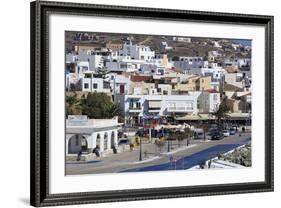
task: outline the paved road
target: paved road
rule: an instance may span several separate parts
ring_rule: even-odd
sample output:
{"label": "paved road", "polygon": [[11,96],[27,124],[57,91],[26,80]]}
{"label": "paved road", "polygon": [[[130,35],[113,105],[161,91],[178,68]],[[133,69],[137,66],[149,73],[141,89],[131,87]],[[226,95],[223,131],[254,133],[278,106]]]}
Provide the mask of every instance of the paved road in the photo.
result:
{"label": "paved road", "polygon": [[[161,154],[157,157],[152,160],[150,160],[139,162],[139,149],[132,152],[125,152],[107,157],[99,159],[90,163],[66,163],[66,175],[79,174],[87,174],[110,173],[125,172],[146,171],[169,170],[175,169],[175,167],[171,165],[168,154]],[[194,166],[198,164],[204,160],[207,160],[218,155],[219,153],[223,153],[228,151],[248,142],[250,139],[250,133],[244,133],[241,137],[237,135],[228,137],[218,141],[199,141],[193,140],[189,146],[181,149],[174,153],[173,154],[173,158],[177,158],[176,169],[187,169]],[[143,144],[143,150],[147,150],[149,152],[155,152],[155,144]],[[162,149],[166,150],[167,146]],[[182,142],[185,144],[186,140]],[[176,145],[174,148],[178,146]]]}

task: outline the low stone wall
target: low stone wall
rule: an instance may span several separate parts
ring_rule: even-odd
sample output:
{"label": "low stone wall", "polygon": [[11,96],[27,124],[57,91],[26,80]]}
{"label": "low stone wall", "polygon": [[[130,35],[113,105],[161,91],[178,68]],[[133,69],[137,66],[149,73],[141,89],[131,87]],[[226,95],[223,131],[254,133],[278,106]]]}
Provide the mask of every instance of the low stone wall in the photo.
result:
{"label": "low stone wall", "polygon": [[[87,161],[98,160],[100,158],[104,157],[113,156],[114,154],[112,149],[108,149],[110,150],[106,150],[101,153],[100,157],[97,157],[95,153],[91,153],[93,152],[91,151],[90,150],[88,154],[83,153],[80,158],[80,161]],[[129,145],[121,145],[117,147],[117,154],[120,153],[130,151],[130,149]],[[67,155],[66,156],[66,161],[77,161],[77,154],[69,154]]]}

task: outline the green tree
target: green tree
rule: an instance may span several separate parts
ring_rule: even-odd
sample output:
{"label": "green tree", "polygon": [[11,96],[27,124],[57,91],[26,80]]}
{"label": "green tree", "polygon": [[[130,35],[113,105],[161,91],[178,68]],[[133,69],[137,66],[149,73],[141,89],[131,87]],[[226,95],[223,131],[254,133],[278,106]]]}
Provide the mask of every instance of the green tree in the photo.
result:
{"label": "green tree", "polygon": [[175,130],[171,130],[170,134],[169,135],[170,140],[177,140],[178,142],[178,147],[180,147],[182,142],[185,138],[185,133],[183,131]]}
{"label": "green tree", "polygon": [[165,139],[159,139],[155,141],[156,148],[157,147],[158,147],[160,151],[161,154],[162,150],[165,145],[166,141]]}
{"label": "green tree", "polygon": [[77,94],[75,92],[74,95],[66,96],[66,115],[81,115],[82,113],[82,111],[81,100],[77,98]]}
{"label": "green tree", "polygon": [[97,74],[95,76],[100,78],[104,78],[103,79],[107,76],[106,75],[108,72],[106,69],[102,68],[99,67],[97,70]]}
{"label": "green tree", "polygon": [[229,117],[227,113],[228,113],[230,109],[229,108],[226,103],[226,98],[224,98],[220,104],[218,108],[215,112],[211,113],[212,115],[216,117],[218,124],[221,125],[221,121],[224,119]]}
{"label": "green tree", "polygon": [[87,97],[83,99],[82,100],[82,115],[86,115],[90,118],[101,119],[107,119],[112,118],[120,114],[120,110],[119,106],[112,102],[110,97],[107,94],[103,93],[94,92],[92,93],[88,93]]}

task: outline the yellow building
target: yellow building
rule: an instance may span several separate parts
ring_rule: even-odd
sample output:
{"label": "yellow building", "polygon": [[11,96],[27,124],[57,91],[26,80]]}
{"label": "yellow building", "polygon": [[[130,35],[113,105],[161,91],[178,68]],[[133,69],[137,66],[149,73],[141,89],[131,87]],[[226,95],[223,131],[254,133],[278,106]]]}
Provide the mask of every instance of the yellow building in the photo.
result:
{"label": "yellow building", "polygon": [[177,90],[188,91],[202,91],[207,90],[212,88],[211,85],[211,76],[198,76],[200,75],[196,76],[189,77],[186,83],[179,84],[177,87]]}
{"label": "yellow building", "polygon": [[211,76],[204,76],[200,77],[198,82],[197,83],[197,88],[199,91],[203,91],[206,90],[211,89]]}

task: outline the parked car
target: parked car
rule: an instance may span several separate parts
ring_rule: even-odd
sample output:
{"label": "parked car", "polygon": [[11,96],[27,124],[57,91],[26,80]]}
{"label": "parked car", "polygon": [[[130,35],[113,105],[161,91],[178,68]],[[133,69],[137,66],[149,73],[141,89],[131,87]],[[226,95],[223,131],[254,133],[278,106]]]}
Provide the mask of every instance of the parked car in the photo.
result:
{"label": "parked car", "polygon": [[229,131],[230,135],[235,135],[236,133],[236,129],[234,128],[230,128]]}
{"label": "parked car", "polygon": [[213,132],[211,136],[211,140],[220,140],[224,138],[224,134],[220,131],[217,131]]}
{"label": "parked car", "polygon": [[229,130],[224,130],[223,133],[224,137],[226,137],[230,136],[230,134]]}
{"label": "parked car", "polygon": [[196,139],[204,139],[204,133],[203,129],[194,129],[193,134],[193,138]]}
{"label": "parked car", "polygon": [[139,129],[136,133],[137,137],[138,136],[144,137],[149,134],[149,130],[147,129]]}
{"label": "parked car", "polygon": [[129,144],[129,140],[125,138],[123,140],[123,138],[119,140],[118,144],[121,145],[128,145]]}

